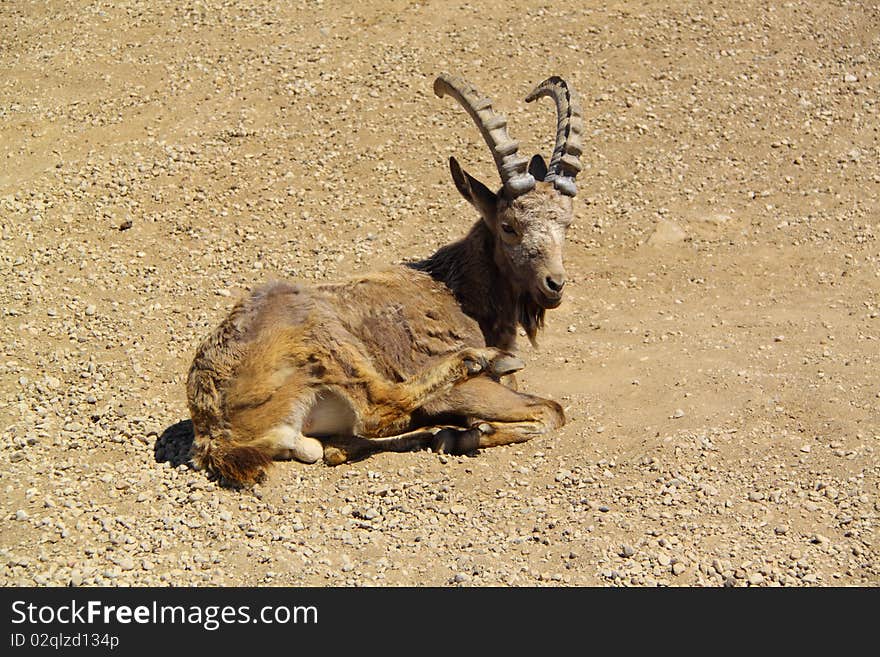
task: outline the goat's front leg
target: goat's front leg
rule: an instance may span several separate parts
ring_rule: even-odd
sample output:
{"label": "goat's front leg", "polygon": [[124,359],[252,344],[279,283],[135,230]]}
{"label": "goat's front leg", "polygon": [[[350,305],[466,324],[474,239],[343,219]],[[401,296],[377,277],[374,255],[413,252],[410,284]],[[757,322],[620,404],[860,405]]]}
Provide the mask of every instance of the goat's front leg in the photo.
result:
{"label": "goat's front leg", "polygon": [[543,435],[564,425],[565,417],[561,406],[554,401],[517,392],[486,377],[480,377],[465,382],[455,387],[446,395],[427,405],[424,410],[429,417],[459,417],[469,429],[456,432],[448,431],[438,432],[432,441],[432,448],[437,452],[466,453],[477,449],[527,441],[537,436]]}
{"label": "goat's front leg", "polygon": [[370,439],[357,436],[323,439],[323,456],[326,464],[335,466],[346,462],[359,460],[376,453],[383,452],[407,452],[428,449],[437,439],[438,434],[445,432],[460,433],[462,428],[449,428],[437,426],[422,428],[397,435]]}

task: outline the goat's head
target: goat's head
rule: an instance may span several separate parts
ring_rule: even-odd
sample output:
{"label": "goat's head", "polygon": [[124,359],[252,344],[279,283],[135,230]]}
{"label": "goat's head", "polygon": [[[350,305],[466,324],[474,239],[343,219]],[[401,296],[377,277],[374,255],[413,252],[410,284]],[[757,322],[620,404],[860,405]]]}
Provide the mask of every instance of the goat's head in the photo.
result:
{"label": "goat's head", "polygon": [[491,102],[461,78],[443,75],[434,80],[434,91],[438,96],[451,95],[466,109],[477,125],[492,153],[502,181],[501,189],[495,192],[463,170],[454,158],[450,158],[450,169],[457,189],[478,211],[495,238],[495,261],[503,273],[515,286],[521,297],[521,322],[532,340],[543,319],[544,310],[557,307],[561,302],[566,278],[562,255],[565,233],[572,220],[572,200],[576,193],[575,178],[581,167],[578,159],[582,151],[580,138],[583,126],[579,103],[563,79],[554,76],[539,84],[526,98],[527,103],[546,95],[553,98],[556,104],[558,121],[555,147],[549,165],[537,154],[529,161],[517,155],[518,143],[510,138],[506,129],[506,119],[492,110]]}

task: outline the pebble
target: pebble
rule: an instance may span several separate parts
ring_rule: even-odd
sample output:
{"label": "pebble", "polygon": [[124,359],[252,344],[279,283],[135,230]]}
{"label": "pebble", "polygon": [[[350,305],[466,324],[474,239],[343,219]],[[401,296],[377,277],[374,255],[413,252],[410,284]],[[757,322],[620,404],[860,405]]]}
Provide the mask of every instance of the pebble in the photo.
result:
{"label": "pebble", "polygon": [[627,558],[631,557],[635,554],[635,550],[632,546],[627,544],[623,544],[619,552],[620,556]]}
{"label": "pebble", "polygon": [[677,562],[672,565],[672,571],[673,575],[678,576],[686,571],[686,567],[682,562]]}
{"label": "pebble", "polygon": [[764,577],[760,572],[756,572],[749,575],[747,580],[750,585],[757,586],[764,582]]}
{"label": "pebble", "polygon": [[685,414],[683,410],[679,408],[675,410],[672,416],[674,419],[678,419],[684,417]]}
{"label": "pebble", "polygon": [[113,561],[117,565],[124,571],[129,571],[134,569],[136,564],[133,558],[127,555],[126,555],[113,559]]}

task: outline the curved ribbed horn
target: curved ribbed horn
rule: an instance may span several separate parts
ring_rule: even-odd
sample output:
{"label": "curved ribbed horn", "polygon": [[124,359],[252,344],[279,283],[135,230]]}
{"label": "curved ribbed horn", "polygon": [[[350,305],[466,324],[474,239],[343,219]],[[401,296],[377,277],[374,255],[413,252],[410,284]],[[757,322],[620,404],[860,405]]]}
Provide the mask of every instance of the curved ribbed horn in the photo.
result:
{"label": "curved ribbed horn", "polygon": [[495,113],[488,98],[483,96],[465,80],[457,76],[441,75],[434,80],[434,92],[439,98],[450,94],[465,108],[476,124],[490,149],[505,189],[512,198],[532,190],[536,183],[532,175],[527,172],[528,160],[516,156],[519,143],[509,137],[506,128],[507,122],[504,116]]}
{"label": "curved ribbed horn", "polygon": [[563,79],[557,76],[552,76],[539,84],[526,98],[526,103],[547,95],[555,100],[558,122],[557,127],[556,142],[545,180],[553,182],[556,189],[562,193],[572,197],[576,195],[577,189],[574,180],[582,168],[578,158],[582,154],[581,136],[583,129],[583,121],[580,106],[576,96]]}

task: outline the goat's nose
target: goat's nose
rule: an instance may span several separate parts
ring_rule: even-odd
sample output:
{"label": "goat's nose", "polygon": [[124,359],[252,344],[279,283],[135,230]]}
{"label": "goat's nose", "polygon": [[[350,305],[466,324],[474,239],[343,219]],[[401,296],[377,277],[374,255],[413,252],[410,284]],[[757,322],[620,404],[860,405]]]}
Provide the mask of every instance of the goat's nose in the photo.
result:
{"label": "goat's nose", "polygon": [[565,284],[565,274],[556,274],[554,275],[548,275],[545,280],[548,289],[556,293],[561,293],[563,288]]}

